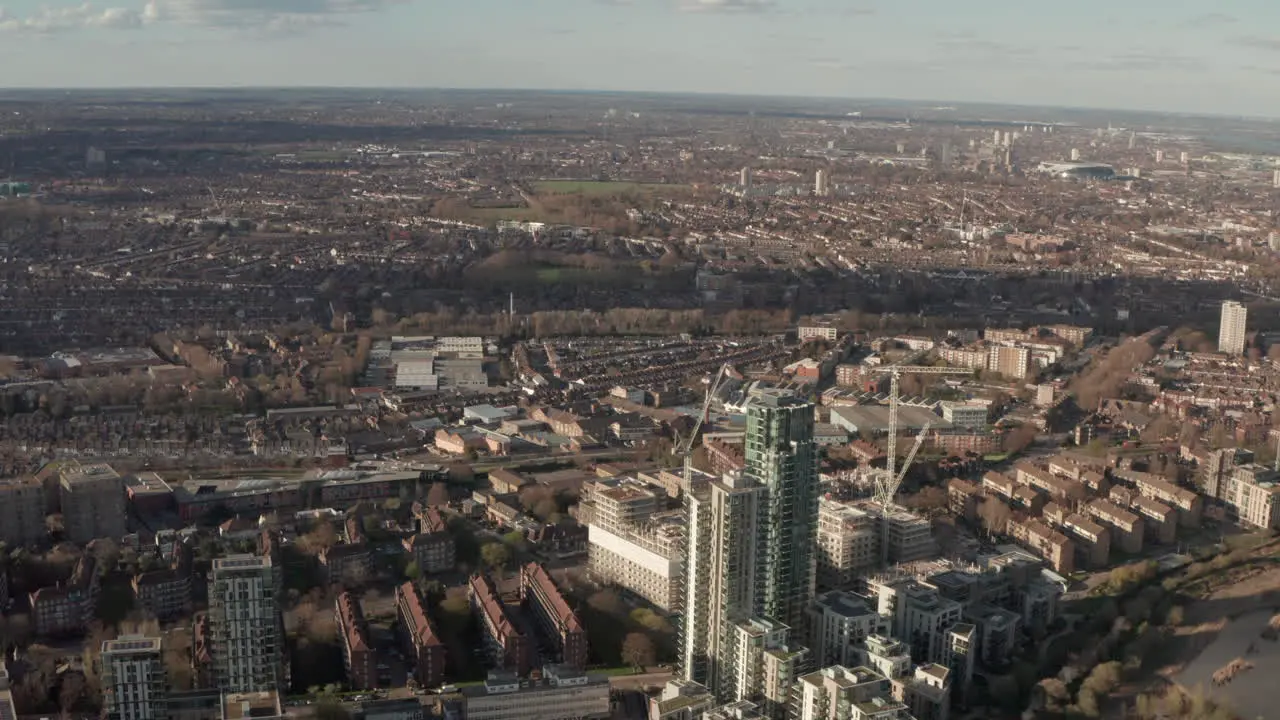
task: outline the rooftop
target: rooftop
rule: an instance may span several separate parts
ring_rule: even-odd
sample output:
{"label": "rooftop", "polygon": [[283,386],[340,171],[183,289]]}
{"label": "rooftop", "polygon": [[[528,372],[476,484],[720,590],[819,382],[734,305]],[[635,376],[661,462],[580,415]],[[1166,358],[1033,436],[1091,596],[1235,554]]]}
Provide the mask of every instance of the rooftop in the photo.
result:
{"label": "rooftop", "polygon": [[239,693],[228,693],[223,696],[223,720],[247,720],[251,718],[270,718],[283,716],[279,695],[275,692],[267,691],[265,692]]}
{"label": "rooftop", "polygon": [[102,655],[115,655],[153,653],[160,652],[162,643],[161,639],[157,637],[149,637],[137,635],[126,635],[113,640],[104,641],[102,647]]}

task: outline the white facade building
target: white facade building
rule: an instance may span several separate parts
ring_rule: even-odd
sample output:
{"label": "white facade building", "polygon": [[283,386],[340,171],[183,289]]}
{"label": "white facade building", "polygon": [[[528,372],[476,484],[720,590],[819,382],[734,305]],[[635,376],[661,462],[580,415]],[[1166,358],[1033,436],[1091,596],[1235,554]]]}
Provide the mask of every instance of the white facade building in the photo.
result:
{"label": "white facade building", "polygon": [[1231,355],[1241,355],[1244,351],[1246,338],[1247,308],[1237,301],[1224,301],[1221,307],[1221,315],[1218,348],[1219,352]]}
{"label": "white facade building", "polygon": [[167,699],[167,680],[162,654],[162,643],[159,637],[123,636],[117,639],[104,642],[101,649],[102,689],[105,713],[110,720],[162,720],[168,716]]}
{"label": "white facade building", "polygon": [[275,569],[271,558],[252,555],[233,555],[214,560],[210,575],[209,612],[215,675],[219,687],[225,692],[239,693],[277,691],[288,686],[288,671],[285,656],[283,625]]}
{"label": "white facade building", "polygon": [[601,675],[591,675],[559,666],[544,667],[542,679],[523,680],[511,673],[491,673],[483,685],[462,689],[465,700],[465,717],[469,720],[530,720],[603,719],[611,716],[610,687],[608,677]]}

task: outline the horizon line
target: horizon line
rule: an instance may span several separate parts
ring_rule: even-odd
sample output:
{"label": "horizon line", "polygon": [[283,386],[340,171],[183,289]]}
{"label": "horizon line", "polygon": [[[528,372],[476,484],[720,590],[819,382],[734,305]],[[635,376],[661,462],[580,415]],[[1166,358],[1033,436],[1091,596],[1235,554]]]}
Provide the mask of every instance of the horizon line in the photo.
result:
{"label": "horizon line", "polygon": [[1030,104],[1017,102],[963,100],[931,98],[835,96],[790,94],[732,93],[703,91],[633,90],[609,89],[467,87],[393,85],[256,84],[189,85],[49,86],[0,86],[0,94],[53,92],[58,93],[192,91],[243,91],[298,90],[425,92],[557,94],[594,95],[636,95],[752,99],[929,104],[945,107],[977,106],[1094,113],[1107,112],[1216,120],[1229,119],[1258,122],[1278,122],[1280,116],[1216,113],[1201,111],[1161,110],[1137,108]]}

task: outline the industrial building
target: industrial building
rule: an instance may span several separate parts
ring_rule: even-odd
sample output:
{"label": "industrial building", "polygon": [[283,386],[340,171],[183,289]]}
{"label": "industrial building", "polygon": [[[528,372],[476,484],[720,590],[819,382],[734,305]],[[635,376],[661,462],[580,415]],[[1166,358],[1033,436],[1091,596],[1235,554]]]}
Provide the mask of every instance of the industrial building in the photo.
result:
{"label": "industrial building", "polygon": [[583,720],[603,720],[611,716],[610,689],[609,678],[560,666],[546,666],[538,679],[524,679],[511,672],[491,672],[483,685],[461,688],[466,720],[563,720],[568,717]]}

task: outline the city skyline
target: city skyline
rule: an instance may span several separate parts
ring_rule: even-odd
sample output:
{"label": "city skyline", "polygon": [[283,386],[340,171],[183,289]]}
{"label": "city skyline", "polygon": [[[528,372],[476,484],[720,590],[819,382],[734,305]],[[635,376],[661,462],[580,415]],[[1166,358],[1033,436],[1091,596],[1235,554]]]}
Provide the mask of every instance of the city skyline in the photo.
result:
{"label": "city skyline", "polygon": [[1143,2],[1119,5],[1090,0],[1067,7],[1030,9],[994,0],[958,7],[935,1],[835,3],[830,0],[550,0],[535,7],[506,0],[477,0],[447,10],[421,0],[313,0],[282,3],[218,0],[111,0],[105,4],[11,0],[0,13],[0,60],[25,69],[6,83],[16,87],[265,86],[441,87],[686,92],[848,98],[882,98],[1280,116],[1280,101],[1257,90],[1280,73],[1280,37],[1253,29],[1276,26],[1280,9],[1249,0],[1221,3],[1214,10]]}

